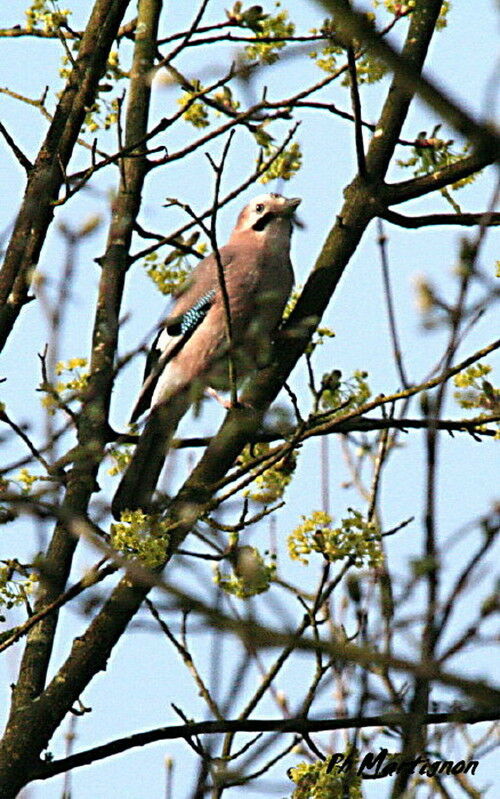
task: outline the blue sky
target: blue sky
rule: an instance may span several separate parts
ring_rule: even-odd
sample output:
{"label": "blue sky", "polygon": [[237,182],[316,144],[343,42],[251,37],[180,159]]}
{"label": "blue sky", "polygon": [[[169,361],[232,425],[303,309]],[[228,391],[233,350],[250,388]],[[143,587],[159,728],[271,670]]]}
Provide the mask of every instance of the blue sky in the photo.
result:
{"label": "blue sky", "polygon": [[[135,629],[118,644],[106,672],[96,678],[81,700],[93,710],[78,721],[76,751],[137,731],[178,722],[169,704],[174,702],[198,720],[207,713],[180,661],[165,641],[148,629]],[[371,225],[345,274],[324,320],[337,334],[314,357],[318,374],[338,367],[346,377],[356,369],[368,370],[374,395],[400,388],[392,360],[384,304],[375,226]],[[343,120],[304,113],[297,137],[303,151],[303,168],[289,185],[269,185],[269,190],[304,198],[299,213],[306,227],[294,234],[292,257],[298,283],[304,283],[342,201],[342,189],[354,177],[355,163],[353,132]],[[462,231],[451,227],[402,232],[386,224],[392,277],[405,362],[412,382],[424,377],[439,356],[445,339],[442,332],[423,332],[415,304],[414,279],[423,273],[451,297],[456,282],[453,276]],[[494,70],[498,21],[493,0],[455,1],[448,27],[434,38],[427,71],[471,112],[482,112]],[[78,251],[75,276],[60,358],[88,355],[92,321],[90,313],[100,273],[93,259],[103,253],[110,194],[117,182],[116,172],[106,171],[95,184],[96,188],[59,209],[39,264],[52,295],[62,268],[64,252],[57,226],[61,221],[75,228],[96,213],[103,223]],[[175,797],[188,796],[194,767],[187,745],[167,741],[79,770],[73,776],[74,799],[122,796],[132,799],[162,799],[164,756],[175,757]],[[442,542],[461,524],[487,511],[495,497],[493,442],[443,436],[439,482],[439,535]],[[412,433],[404,439],[405,448],[388,464],[380,499],[385,530],[413,514],[417,518],[404,534],[388,541],[388,556],[395,571],[404,574],[409,558],[421,552],[424,455],[422,434]],[[44,419],[40,409],[38,354],[48,337],[42,301],[26,307],[4,353],[2,397],[17,422],[34,419],[34,436],[43,432]],[[140,221],[146,228],[166,233],[184,219],[178,210],[162,208],[166,197],[179,194],[198,211],[208,206],[213,190],[213,175],[203,152],[166,170],[158,169],[148,178]],[[56,88],[60,46],[43,40],[1,39],[0,84],[32,98],[40,97],[47,83]],[[289,530],[299,523],[301,514],[321,507],[319,472],[320,443],[315,441],[302,452],[296,480],[287,497],[287,508],[275,519],[280,561],[285,579],[315,586],[320,562],[307,569],[288,560],[282,544]],[[129,314],[119,349],[123,354],[155,326],[166,305],[138,263],[129,276],[123,311]],[[0,117],[29,157],[34,158],[47,126],[37,109],[0,94]],[[291,59],[260,76],[254,91],[267,82],[271,98],[283,96],[319,76],[316,68]],[[0,205],[0,232],[11,224],[25,184],[22,170],[4,145],[0,167],[3,201]],[[354,490],[341,487],[346,475],[338,443],[330,442],[330,499],[333,516],[341,518],[348,506],[363,507]],[[111,422],[120,429],[126,422],[142,378],[142,365],[135,361],[122,373],[114,396]],[[2,529],[0,557],[31,558],[39,545],[38,534],[29,520]],[[188,75],[209,81],[226,70],[232,53],[222,46],[207,66],[198,47],[188,51],[176,65]],[[227,192],[253,168],[256,151],[250,138],[237,134],[223,183]],[[226,676],[237,659],[233,648],[204,634],[192,646],[204,672],[209,674],[214,651],[220,650],[222,675]],[[314,666],[298,655],[277,682],[295,708]],[[70,608],[63,616],[52,663],[57,667],[87,620]],[[492,179],[486,175],[457,196],[465,210],[482,211],[492,193]],[[324,14],[312,1],[287,4],[299,31],[321,24]],[[464,357],[493,339],[493,316],[487,314],[462,344],[458,357]],[[188,27],[193,12],[186,5],[168,4],[163,14],[163,35]],[[6,655],[0,666],[0,707],[5,707],[21,650],[19,646]],[[415,102],[403,135],[409,138],[437,123],[434,114]],[[155,84],[151,123],[173,111],[176,90]],[[219,214],[219,241],[226,240],[241,205],[261,190],[253,188]],[[362,89],[364,118],[375,122],[386,83]],[[181,432],[195,429],[203,435],[213,431],[222,413],[210,403],[194,428],[192,418],[185,419]],[[441,197],[430,196],[397,210],[414,214],[449,210]],[[55,799],[61,795],[61,778],[29,787],[29,799]],[[13,0],[2,8],[2,27],[21,22],[24,3]],[[498,234],[492,231],[483,249],[481,263],[490,272],[498,253]],[[172,152],[197,133],[183,125],[162,141]],[[486,664],[464,656],[452,666],[463,674],[482,676]],[[167,486],[174,487],[186,474],[189,458],[182,454],[170,468]],[[208,582],[201,586],[176,564],[168,574],[208,596],[212,590]],[[290,382],[308,412],[305,369],[299,365]],[[80,29],[93,3],[82,0],[75,4],[71,25]],[[341,108],[349,109],[349,93],[338,85],[328,97]],[[98,560],[95,552],[82,547],[74,572]],[[460,565],[466,552],[459,547],[447,553],[451,575]],[[206,21],[220,20],[225,4],[214,0],[207,9]],[[275,602],[284,598],[273,589],[265,618],[278,624]],[[49,747],[56,757],[63,755],[65,723]],[[325,691],[314,715],[332,714],[332,699]],[[269,543],[269,526],[262,525],[250,535],[252,542]],[[256,716],[276,716],[276,707],[266,699]],[[76,170],[88,164],[88,155],[79,151],[71,166]],[[492,781],[494,769],[485,762],[480,781]],[[11,442],[6,457],[14,459],[22,450]],[[403,179],[406,175],[393,166],[388,180]],[[131,49],[125,42],[120,51],[125,63]],[[466,599],[472,603],[479,595],[473,585]],[[285,121],[272,132],[283,136],[288,126]],[[282,789],[273,795],[285,796],[288,782],[282,777]],[[280,773],[300,759],[288,757]],[[220,140],[210,150],[215,157],[221,152]],[[296,607],[290,602],[285,611],[296,617]],[[396,157],[409,157],[406,149],[400,148]],[[115,142],[108,136],[105,146],[112,150]],[[449,404],[448,415],[460,413]],[[53,93],[48,100],[49,109],[54,107]],[[260,795],[248,787],[245,795]],[[132,250],[145,246],[138,240]]]}

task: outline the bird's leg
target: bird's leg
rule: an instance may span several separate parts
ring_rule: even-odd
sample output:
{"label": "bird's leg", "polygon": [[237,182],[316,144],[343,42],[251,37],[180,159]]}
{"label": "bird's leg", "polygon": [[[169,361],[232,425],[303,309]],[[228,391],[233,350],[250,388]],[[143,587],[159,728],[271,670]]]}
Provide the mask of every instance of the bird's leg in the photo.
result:
{"label": "bird's leg", "polygon": [[230,408],[234,407],[230,399],[225,399],[219,395],[217,391],[211,387],[206,387],[205,392],[208,395],[213,398],[227,410],[232,409]]}
{"label": "bird's leg", "polygon": [[225,399],[220,396],[216,390],[211,387],[205,387],[205,393],[213,398],[227,410],[234,408],[248,408],[252,409],[253,407],[250,403],[242,402],[238,400],[236,404],[233,404],[230,399]]}

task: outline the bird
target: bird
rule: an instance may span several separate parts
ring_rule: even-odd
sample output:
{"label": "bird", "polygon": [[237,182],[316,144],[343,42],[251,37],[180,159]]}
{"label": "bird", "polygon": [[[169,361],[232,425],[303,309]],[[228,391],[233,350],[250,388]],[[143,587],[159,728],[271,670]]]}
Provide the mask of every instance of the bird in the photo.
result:
{"label": "bird", "polygon": [[288,198],[276,193],[258,195],[240,212],[227,244],[203,259],[192,272],[178,294],[174,307],[162,324],[147,359],[143,384],[131,416],[131,422],[135,422],[149,409],[144,429],[112,501],[112,514],[117,520],[125,510],[151,512],[153,495],[172,438],[181,419],[192,403],[203,392],[229,388],[227,317],[218,266],[222,264],[231,324],[231,357],[238,382],[270,361],[273,337],[280,323],[294,283],[294,276],[290,256],[291,235],[300,198]]}

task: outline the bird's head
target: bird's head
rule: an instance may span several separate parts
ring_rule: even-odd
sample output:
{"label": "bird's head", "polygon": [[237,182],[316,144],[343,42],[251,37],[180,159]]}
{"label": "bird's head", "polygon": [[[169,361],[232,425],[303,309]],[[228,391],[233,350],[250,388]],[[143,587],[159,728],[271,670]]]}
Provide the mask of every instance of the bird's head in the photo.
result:
{"label": "bird's head", "polygon": [[251,230],[258,234],[266,234],[283,230],[290,233],[295,211],[301,202],[301,198],[287,198],[275,193],[258,195],[241,211],[234,230],[235,234]]}

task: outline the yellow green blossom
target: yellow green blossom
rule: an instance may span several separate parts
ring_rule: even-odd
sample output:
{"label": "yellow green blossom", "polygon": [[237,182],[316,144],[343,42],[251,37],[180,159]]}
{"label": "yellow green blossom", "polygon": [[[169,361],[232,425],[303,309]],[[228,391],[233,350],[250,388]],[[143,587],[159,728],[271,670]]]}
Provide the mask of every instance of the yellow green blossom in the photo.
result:
{"label": "yellow green blossom", "polygon": [[274,561],[266,563],[258,550],[250,546],[241,546],[234,549],[231,556],[232,572],[228,574],[222,572],[218,566],[215,570],[214,582],[228,593],[238,597],[244,599],[267,591],[275,575],[276,569]]}
{"label": "yellow green blossom", "polygon": [[[269,504],[281,498],[290,482],[296,467],[296,454],[292,452],[268,468],[263,473],[258,474],[259,469],[262,468],[262,463],[250,472],[256,475],[252,487],[243,491],[245,496],[263,504]],[[267,442],[254,445],[247,445],[239,457],[238,462],[242,466],[251,463],[254,459],[266,455],[270,450],[270,446]]]}
{"label": "yellow green blossom", "polygon": [[303,522],[288,536],[288,547],[291,558],[299,561],[305,565],[308,565],[308,556],[313,552],[319,553],[332,563],[349,557],[353,558],[355,566],[360,567],[366,564],[373,568],[381,565],[383,561],[382,551],[380,545],[380,532],[377,525],[372,521],[367,521],[359,511],[349,508],[349,516],[341,520],[340,526],[332,528],[333,518],[323,511],[315,511],[308,517],[302,516]]}
{"label": "yellow green blossom", "polygon": [[111,524],[111,533],[110,542],[112,547],[127,557],[139,560],[142,564],[151,569],[161,566],[166,560],[170,538],[169,531],[171,524],[157,515],[143,513],[141,510],[131,511],[127,510],[121,513],[120,522]]}
{"label": "yellow green blossom", "polygon": [[256,60],[262,63],[271,64],[278,60],[280,51],[286,46],[286,41],[266,42],[259,42],[259,39],[267,39],[275,37],[278,39],[285,39],[294,35],[295,31],[295,25],[290,21],[288,21],[288,11],[282,11],[274,16],[269,15],[261,16],[255,28],[255,44],[251,44],[245,47],[245,55],[248,60]]}
{"label": "yellow green blossom", "polygon": [[35,475],[31,474],[27,468],[22,468],[18,474],[16,480],[21,485],[24,492],[29,493],[33,484],[41,478]]}
{"label": "yellow green blossom", "polygon": [[350,769],[344,773],[339,770],[339,766],[335,765],[330,769],[330,760],[326,760],[309,763],[302,762],[288,770],[289,777],[297,785],[290,799],[362,799],[361,777],[357,775],[355,769]]}

